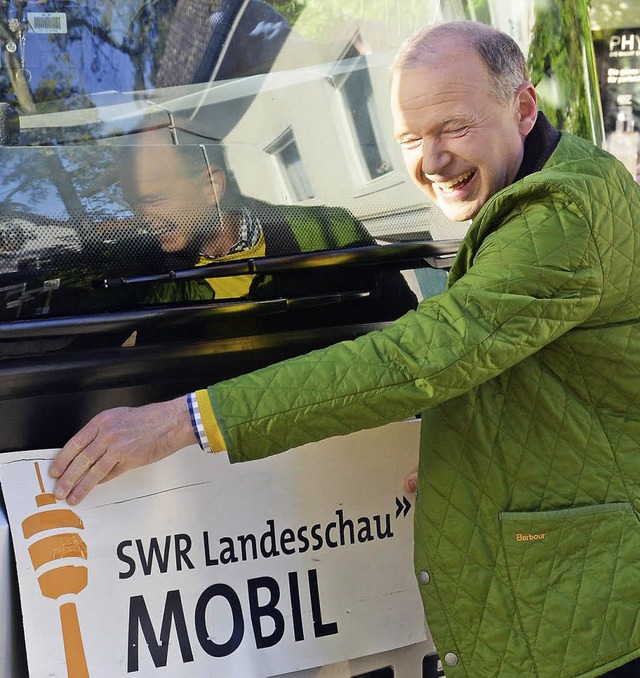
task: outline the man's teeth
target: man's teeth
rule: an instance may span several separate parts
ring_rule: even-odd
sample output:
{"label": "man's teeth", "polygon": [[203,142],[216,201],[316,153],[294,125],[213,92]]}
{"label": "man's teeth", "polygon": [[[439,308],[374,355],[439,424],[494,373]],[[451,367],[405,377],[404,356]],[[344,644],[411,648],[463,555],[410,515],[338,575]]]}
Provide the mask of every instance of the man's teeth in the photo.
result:
{"label": "man's teeth", "polygon": [[467,171],[467,172],[449,181],[443,182],[433,182],[437,187],[443,190],[450,190],[462,183],[466,181],[473,173],[473,171]]}

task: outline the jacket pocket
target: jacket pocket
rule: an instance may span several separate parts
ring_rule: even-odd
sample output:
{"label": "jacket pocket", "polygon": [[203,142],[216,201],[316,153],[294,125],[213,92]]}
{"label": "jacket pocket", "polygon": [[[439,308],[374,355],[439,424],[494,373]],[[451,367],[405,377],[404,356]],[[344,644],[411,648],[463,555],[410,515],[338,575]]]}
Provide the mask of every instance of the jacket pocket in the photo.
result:
{"label": "jacket pocket", "polygon": [[571,509],[539,512],[502,512],[500,516],[502,546],[520,623],[541,678],[553,678],[598,675],[594,670],[640,647],[640,523],[630,503],[612,503]]}

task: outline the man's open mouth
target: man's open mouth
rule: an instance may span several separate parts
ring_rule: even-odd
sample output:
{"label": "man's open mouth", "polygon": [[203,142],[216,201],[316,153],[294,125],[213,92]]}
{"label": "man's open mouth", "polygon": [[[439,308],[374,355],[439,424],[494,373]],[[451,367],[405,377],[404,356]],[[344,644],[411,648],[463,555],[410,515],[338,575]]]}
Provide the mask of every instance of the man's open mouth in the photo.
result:
{"label": "man's open mouth", "polygon": [[434,187],[444,192],[452,192],[461,188],[469,183],[475,175],[475,171],[470,170],[446,182],[433,182]]}
{"label": "man's open mouth", "polygon": [[179,227],[174,224],[168,223],[162,224],[155,224],[149,228],[149,232],[156,237],[160,239],[176,236],[180,231]]}

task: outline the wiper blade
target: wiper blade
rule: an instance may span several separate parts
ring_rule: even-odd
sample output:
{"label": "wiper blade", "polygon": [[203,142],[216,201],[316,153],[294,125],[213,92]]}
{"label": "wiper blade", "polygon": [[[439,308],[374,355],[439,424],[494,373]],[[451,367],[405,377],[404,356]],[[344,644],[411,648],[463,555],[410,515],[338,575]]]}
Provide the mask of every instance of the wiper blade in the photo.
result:
{"label": "wiper blade", "polygon": [[320,251],[271,257],[251,258],[243,260],[220,262],[215,262],[203,266],[151,275],[114,278],[108,278],[98,282],[97,286],[108,288],[129,285],[224,277],[252,274],[272,274],[320,268],[348,268],[375,265],[409,265],[413,266],[428,265],[438,268],[446,266],[455,255],[462,240],[440,240],[438,241],[422,241],[357,247],[338,250]]}
{"label": "wiper blade", "polygon": [[228,318],[232,316],[249,316],[270,315],[295,310],[301,310],[362,300],[371,297],[376,292],[366,291],[346,291],[337,293],[331,293],[253,301],[245,300],[237,300],[147,308],[129,311],[120,311],[34,320],[21,320],[0,323],[0,340],[14,340],[50,337],[76,336],[110,332],[128,332],[145,329],[150,326],[179,326],[192,323],[200,319]]}

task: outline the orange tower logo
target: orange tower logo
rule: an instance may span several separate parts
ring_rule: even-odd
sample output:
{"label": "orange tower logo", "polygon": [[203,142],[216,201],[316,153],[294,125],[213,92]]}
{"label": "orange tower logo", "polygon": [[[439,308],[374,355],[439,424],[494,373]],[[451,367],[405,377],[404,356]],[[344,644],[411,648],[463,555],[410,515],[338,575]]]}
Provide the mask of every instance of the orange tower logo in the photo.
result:
{"label": "orange tower logo", "polygon": [[[38,578],[38,582],[43,596],[55,600],[63,596],[79,594],[87,585],[87,566],[67,564],[64,559],[75,558],[87,559],[87,548],[79,533],[85,527],[79,517],[68,508],[50,508],[57,503],[54,495],[45,491],[38,462],[34,463],[41,494],[36,495],[35,501],[39,511],[26,518],[22,523],[23,536],[28,540],[37,535],[37,539],[32,542],[28,549],[33,566]],[[75,602],[66,602],[60,605],[59,610],[68,678],[88,678],[89,675]]]}

